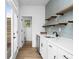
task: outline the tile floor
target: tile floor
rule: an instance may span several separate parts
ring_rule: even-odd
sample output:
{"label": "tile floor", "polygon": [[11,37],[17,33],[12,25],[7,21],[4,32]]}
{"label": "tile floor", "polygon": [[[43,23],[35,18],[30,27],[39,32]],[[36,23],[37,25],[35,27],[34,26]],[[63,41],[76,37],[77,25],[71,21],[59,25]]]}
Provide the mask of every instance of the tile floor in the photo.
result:
{"label": "tile floor", "polygon": [[31,42],[26,42],[22,48],[20,49],[18,54],[16,58],[17,59],[42,59],[38,52],[37,53],[37,49],[36,48],[32,48],[32,46]]}

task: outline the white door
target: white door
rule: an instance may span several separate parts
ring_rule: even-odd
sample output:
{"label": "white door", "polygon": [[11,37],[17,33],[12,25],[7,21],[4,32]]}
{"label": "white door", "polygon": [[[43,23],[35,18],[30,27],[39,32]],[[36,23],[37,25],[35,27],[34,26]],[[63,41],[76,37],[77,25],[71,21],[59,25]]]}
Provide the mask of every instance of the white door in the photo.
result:
{"label": "white door", "polygon": [[25,33],[26,37],[26,41],[32,41],[32,17],[30,16],[26,16],[24,17],[23,18],[24,22],[22,23],[24,23]]}
{"label": "white door", "polygon": [[32,41],[32,32],[31,34],[32,30],[32,27],[30,26],[31,27],[26,27],[26,40],[28,41]]}
{"label": "white door", "polygon": [[18,44],[18,34],[17,36],[18,28],[18,21],[16,13],[14,11],[13,16],[13,54],[14,56],[17,50]]}

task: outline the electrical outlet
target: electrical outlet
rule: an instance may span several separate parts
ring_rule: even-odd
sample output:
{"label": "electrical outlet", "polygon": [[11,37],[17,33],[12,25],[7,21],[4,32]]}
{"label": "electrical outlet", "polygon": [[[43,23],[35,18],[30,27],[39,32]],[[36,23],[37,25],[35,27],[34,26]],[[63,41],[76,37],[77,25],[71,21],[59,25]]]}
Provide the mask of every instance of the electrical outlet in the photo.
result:
{"label": "electrical outlet", "polygon": [[61,28],[59,28],[59,32],[61,32]]}

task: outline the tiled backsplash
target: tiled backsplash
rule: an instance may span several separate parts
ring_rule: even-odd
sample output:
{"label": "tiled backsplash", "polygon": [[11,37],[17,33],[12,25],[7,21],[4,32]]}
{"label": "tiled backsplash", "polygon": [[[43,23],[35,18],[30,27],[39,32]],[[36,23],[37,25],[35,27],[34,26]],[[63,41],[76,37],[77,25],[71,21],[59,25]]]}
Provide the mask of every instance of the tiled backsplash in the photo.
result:
{"label": "tiled backsplash", "polygon": [[[62,25],[54,26],[56,27],[50,26],[52,27],[47,27],[46,30],[48,34],[53,34],[54,31],[57,31],[60,37],[61,36],[68,38],[71,38],[72,40],[73,36],[73,23],[68,23],[66,26]],[[59,18],[55,19],[49,21],[46,21],[46,23],[55,23],[57,20],[57,22],[64,21],[73,20],[73,11],[72,10],[68,12],[62,16],[58,16],[58,17]]]}

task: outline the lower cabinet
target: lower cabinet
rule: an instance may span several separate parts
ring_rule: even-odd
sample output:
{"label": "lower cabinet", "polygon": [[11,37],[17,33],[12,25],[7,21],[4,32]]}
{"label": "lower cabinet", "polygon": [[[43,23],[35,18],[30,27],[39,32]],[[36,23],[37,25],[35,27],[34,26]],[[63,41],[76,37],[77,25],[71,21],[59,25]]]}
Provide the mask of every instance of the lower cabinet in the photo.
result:
{"label": "lower cabinet", "polygon": [[50,43],[48,43],[48,59],[58,59],[58,48]]}
{"label": "lower cabinet", "polygon": [[58,47],[49,42],[48,43],[48,59],[73,59],[73,55],[70,54],[62,49],[61,49]]}
{"label": "lower cabinet", "polygon": [[58,49],[59,52],[58,53],[59,57],[58,55],[58,59],[73,59],[73,55],[72,55],[65,51],[61,49]]}
{"label": "lower cabinet", "polygon": [[43,59],[73,59],[73,55],[62,49],[55,45],[51,42],[50,42],[44,38],[42,37],[40,37],[40,53]]}
{"label": "lower cabinet", "polygon": [[47,53],[48,55],[47,50],[47,43],[46,38],[45,40],[42,36],[40,39],[40,53],[43,59],[47,59]]}

